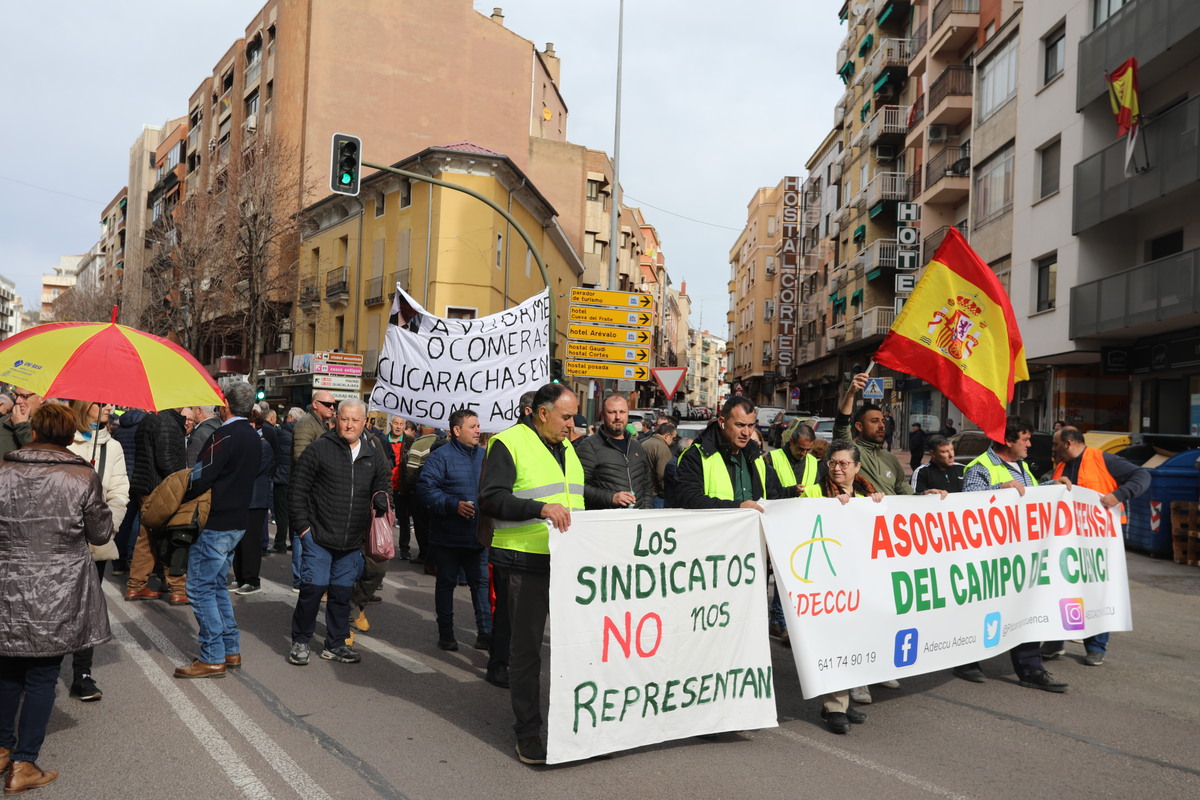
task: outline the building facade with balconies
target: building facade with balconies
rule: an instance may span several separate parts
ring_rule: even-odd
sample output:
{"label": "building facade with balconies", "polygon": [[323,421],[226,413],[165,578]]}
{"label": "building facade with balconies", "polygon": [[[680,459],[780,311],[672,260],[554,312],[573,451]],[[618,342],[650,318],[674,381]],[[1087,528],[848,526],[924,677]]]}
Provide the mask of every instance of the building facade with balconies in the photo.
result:
{"label": "building facade with balconies", "polygon": [[20,331],[20,313],[18,305],[15,282],[0,274],[0,341]]}
{"label": "building facade with balconies", "polygon": [[705,330],[701,331],[693,329],[688,332],[686,362],[688,370],[682,390],[686,392],[686,401],[691,408],[708,408],[715,416],[729,393],[729,387],[726,377],[726,341]]}
{"label": "building facade with balconies", "polygon": [[[363,394],[369,396],[397,284],[431,313],[443,317],[469,319],[486,316],[514,306],[547,287],[521,236],[480,200],[457,191],[378,172],[363,179],[358,199],[333,194],[306,209],[299,267],[299,306],[292,332],[296,353],[336,350],[361,353],[364,357]],[[584,266],[557,220],[555,210],[527,176],[507,157],[467,143],[429,148],[393,166],[468,187],[507,207],[535,242],[547,267],[558,314],[556,330],[560,356],[565,350],[568,297],[583,275]],[[303,380],[289,375],[286,399],[301,406],[311,391]],[[573,388],[587,398],[587,380],[575,380]]]}
{"label": "building facade with balconies", "polygon": [[[1046,372],[1026,389],[1026,403],[1041,408],[1045,419],[1063,419],[1083,427],[1163,433],[1196,433],[1200,416],[1200,256],[1200,170],[1195,133],[1200,126],[1200,81],[1196,68],[1200,46],[1200,5],[1186,0],[1137,0],[1098,2],[1025,3],[1021,28],[1020,89],[1023,104],[1018,121],[1012,295],[1031,363],[1045,365]],[[1138,60],[1142,122],[1131,164],[1126,165],[1126,139],[1117,140],[1105,76],[1131,57]]]}

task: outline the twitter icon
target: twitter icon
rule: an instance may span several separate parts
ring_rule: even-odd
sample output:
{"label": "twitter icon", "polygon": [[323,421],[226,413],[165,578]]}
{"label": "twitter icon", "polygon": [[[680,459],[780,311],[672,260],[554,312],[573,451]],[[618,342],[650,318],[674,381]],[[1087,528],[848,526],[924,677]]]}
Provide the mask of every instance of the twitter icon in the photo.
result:
{"label": "twitter icon", "polygon": [[991,612],[985,616],[984,625],[984,632],[983,643],[985,647],[989,648],[997,646],[1000,642],[1001,636],[1001,612]]}

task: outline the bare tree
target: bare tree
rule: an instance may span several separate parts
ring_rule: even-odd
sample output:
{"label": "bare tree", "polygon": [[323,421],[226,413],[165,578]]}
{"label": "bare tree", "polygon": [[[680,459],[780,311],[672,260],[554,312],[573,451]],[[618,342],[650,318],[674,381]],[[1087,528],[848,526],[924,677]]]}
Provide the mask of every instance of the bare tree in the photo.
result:
{"label": "bare tree", "polygon": [[107,287],[86,287],[77,285],[64,291],[53,303],[53,320],[57,322],[108,322],[112,317],[113,306],[119,306],[121,300],[119,291],[111,284]]}

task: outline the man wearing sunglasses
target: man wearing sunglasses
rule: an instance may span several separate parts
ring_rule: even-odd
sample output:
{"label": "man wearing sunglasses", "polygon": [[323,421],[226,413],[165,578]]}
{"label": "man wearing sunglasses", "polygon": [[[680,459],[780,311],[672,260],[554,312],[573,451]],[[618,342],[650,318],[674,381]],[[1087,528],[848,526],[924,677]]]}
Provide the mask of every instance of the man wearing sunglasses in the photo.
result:
{"label": "man wearing sunglasses", "polygon": [[292,460],[294,464],[306,448],[332,428],[336,402],[331,392],[324,390],[317,390],[313,395],[311,408],[308,414],[295,424],[293,434]]}
{"label": "man wearing sunglasses", "polygon": [[0,418],[0,460],[7,453],[17,449],[31,441],[30,416],[41,406],[43,398],[39,395],[15,386],[10,394],[15,402],[10,412]]}

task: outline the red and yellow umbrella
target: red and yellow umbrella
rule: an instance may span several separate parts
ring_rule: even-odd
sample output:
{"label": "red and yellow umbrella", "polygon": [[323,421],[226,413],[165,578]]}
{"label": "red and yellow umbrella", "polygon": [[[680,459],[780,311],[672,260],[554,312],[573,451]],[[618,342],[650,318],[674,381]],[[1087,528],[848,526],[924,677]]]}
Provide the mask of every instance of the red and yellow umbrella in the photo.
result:
{"label": "red and yellow umbrella", "polygon": [[47,397],[88,400],[150,410],[196,405],[225,405],[223,393],[212,378],[194,357],[177,345],[160,337],[116,323],[87,323],[65,322],[39,325],[0,342],[0,380]]}

